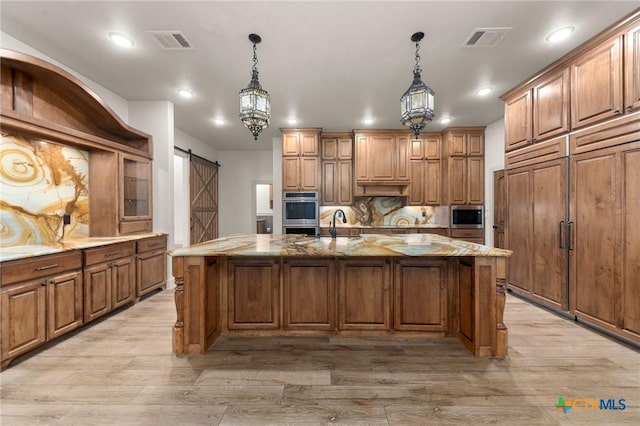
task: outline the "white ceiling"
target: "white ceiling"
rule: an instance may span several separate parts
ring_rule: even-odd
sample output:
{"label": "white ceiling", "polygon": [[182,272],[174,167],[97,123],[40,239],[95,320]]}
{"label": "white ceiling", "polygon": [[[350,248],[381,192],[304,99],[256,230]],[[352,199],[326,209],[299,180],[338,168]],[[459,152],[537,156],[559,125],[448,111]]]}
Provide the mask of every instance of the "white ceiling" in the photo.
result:
{"label": "white ceiling", "polygon": [[[175,127],[221,150],[271,150],[271,138],[279,135],[279,127],[291,127],[286,120],[294,115],[299,121],[295,127],[321,127],[326,131],[343,131],[368,127],[361,122],[366,115],[374,118],[373,128],[402,128],[399,119],[399,98],[411,83],[415,48],[409,37],[418,30],[426,33],[420,49],[423,81],[436,91],[436,119],[446,115],[454,119],[446,126],[434,120],[425,131],[438,131],[447,126],[487,125],[504,115],[500,95],[640,6],[640,1],[396,1],[376,2],[356,1],[324,2],[154,1],[0,1],[2,31],[44,53],[129,100],[171,100],[175,106]],[[238,91],[249,83],[252,51],[248,33],[261,34],[263,41],[258,47],[260,81],[271,96],[272,109],[271,126],[256,141],[238,120]],[[461,45],[475,28],[513,27],[504,40],[495,48],[468,48]],[[196,49],[183,51],[161,50],[146,30],[181,30]],[[554,46],[544,41],[548,32],[568,24],[577,28],[569,40]],[[106,36],[109,31],[123,32],[135,41],[135,47],[126,51],[113,46]],[[478,98],[473,91],[488,84],[495,90],[487,98]],[[177,88],[190,88],[196,96],[189,100],[178,97]],[[212,119],[219,116],[226,120],[225,126],[215,126]]]}

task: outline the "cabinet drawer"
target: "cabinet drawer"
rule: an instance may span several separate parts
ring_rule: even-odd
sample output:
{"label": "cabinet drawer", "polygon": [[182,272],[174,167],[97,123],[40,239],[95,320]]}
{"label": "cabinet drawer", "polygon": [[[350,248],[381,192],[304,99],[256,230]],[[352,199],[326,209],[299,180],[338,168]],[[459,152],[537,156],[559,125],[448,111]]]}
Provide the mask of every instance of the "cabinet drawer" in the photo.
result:
{"label": "cabinet drawer", "polygon": [[55,275],[70,270],[82,268],[82,259],[80,251],[75,250],[68,252],[6,262],[2,264],[1,273],[1,283],[3,287],[15,283],[27,280],[32,280],[42,277]]}
{"label": "cabinet drawer", "polygon": [[91,265],[103,262],[110,261],[124,257],[132,256],[134,252],[134,242],[124,242],[126,243],[121,243],[104,246],[98,248],[88,249],[84,251],[85,261],[85,265]]}
{"label": "cabinet drawer", "polygon": [[467,239],[471,238],[475,238],[479,239],[484,238],[484,229],[451,229],[450,234],[452,238]]}
{"label": "cabinet drawer", "polygon": [[148,238],[137,241],[136,246],[136,253],[142,253],[154,250],[161,249],[166,250],[167,243],[166,242],[167,236],[158,236],[156,237]]}
{"label": "cabinet drawer", "polygon": [[150,232],[152,231],[152,220],[137,220],[135,221],[126,221],[120,222],[119,226],[119,230],[122,235],[139,233]]}

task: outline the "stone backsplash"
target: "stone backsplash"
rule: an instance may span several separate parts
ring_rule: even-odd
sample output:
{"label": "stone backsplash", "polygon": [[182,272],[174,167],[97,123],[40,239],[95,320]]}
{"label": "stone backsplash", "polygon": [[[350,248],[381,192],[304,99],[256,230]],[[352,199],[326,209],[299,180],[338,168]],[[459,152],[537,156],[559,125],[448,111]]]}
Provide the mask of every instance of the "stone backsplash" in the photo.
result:
{"label": "stone backsplash", "polygon": [[328,226],[336,209],[341,209],[346,213],[348,225],[357,226],[403,226],[426,225],[436,225],[449,226],[449,206],[405,206],[406,199],[402,197],[355,197],[353,206],[320,206],[320,227]]}
{"label": "stone backsplash", "polygon": [[[88,192],[89,152],[71,147],[2,132],[0,147],[0,247],[6,247],[44,244],[60,241],[65,238],[83,238],[89,236],[89,203]],[[69,214],[72,222],[68,225],[63,224],[64,214]]]}

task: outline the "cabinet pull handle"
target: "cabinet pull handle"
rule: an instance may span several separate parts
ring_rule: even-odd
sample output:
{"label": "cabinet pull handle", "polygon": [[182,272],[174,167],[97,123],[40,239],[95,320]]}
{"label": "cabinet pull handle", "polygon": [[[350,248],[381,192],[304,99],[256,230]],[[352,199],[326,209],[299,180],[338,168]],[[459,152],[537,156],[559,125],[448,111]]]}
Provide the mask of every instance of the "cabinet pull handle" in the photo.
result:
{"label": "cabinet pull handle", "polygon": [[564,226],[564,222],[562,219],[559,223],[558,228],[558,241],[559,247],[560,249],[564,248],[562,235],[562,231]]}
{"label": "cabinet pull handle", "polygon": [[628,110],[626,111],[631,111],[632,109],[632,105],[627,105],[626,109]]}
{"label": "cabinet pull handle", "polygon": [[613,109],[613,114],[620,114],[620,110],[619,109],[615,109],[614,111]]}
{"label": "cabinet pull handle", "polygon": [[38,271],[39,271],[51,269],[59,266],[57,265],[59,264],[54,264],[50,265],[38,267],[33,270]]}
{"label": "cabinet pull handle", "polygon": [[569,221],[568,223],[567,236],[567,242],[568,248],[569,250],[573,250],[572,230],[573,226],[573,221]]}
{"label": "cabinet pull handle", "polygon": [[44,282],[41,282],[41,286],[46,287],[47,286],[47,282],[46,281],[42,281]]}
{"label": "cabinet pull handle", "polygon": [[108,257],[116,255],[121,253],[121,251],[113,251],[115,252],[110,252],[105,254],[106,257]]}

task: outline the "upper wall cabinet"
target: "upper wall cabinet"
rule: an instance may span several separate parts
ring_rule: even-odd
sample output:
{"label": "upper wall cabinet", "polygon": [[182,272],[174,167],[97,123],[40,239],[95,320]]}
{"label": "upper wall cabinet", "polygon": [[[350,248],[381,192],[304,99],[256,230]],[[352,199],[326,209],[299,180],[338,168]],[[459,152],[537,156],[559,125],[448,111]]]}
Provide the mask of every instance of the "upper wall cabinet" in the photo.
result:
{"label": "upper wall cabinet", "polygon": [[505,99],[505,150],[510,151],[569,131],[569,69],[564,69],[549,76],[534,86]]}
{"label": "upper wall cabinet", "polygon": [[353,201],[353,157],[352,153],[353,149],[352,133],[335,134],[331,133],[323,133],[321,140],[321,200],[324,205],[351,205]]}
{"label": "upper wall cabinet", "polygon": [[640,25],[628,31],[625,37],[625,86],[626,90],[625,95],[625,103],[627,112],[629,112],[640,109]]}
{"label": "upper wall cabinet", "polygon": [[580,56],[571,65],[571,121],[573,129],[592,124],[618,115],[623,113],[623,57],[622,53],[623,37],[618,36],[604,42]]}
{"label": "upper wall cabinet", "polygon": [[312,191],[319,191],[320,168],[319,145],[319,139],[320,129],[281,129],[282,133],[282,156],[283,178],[283,191],[293,191],[297,190]]}

